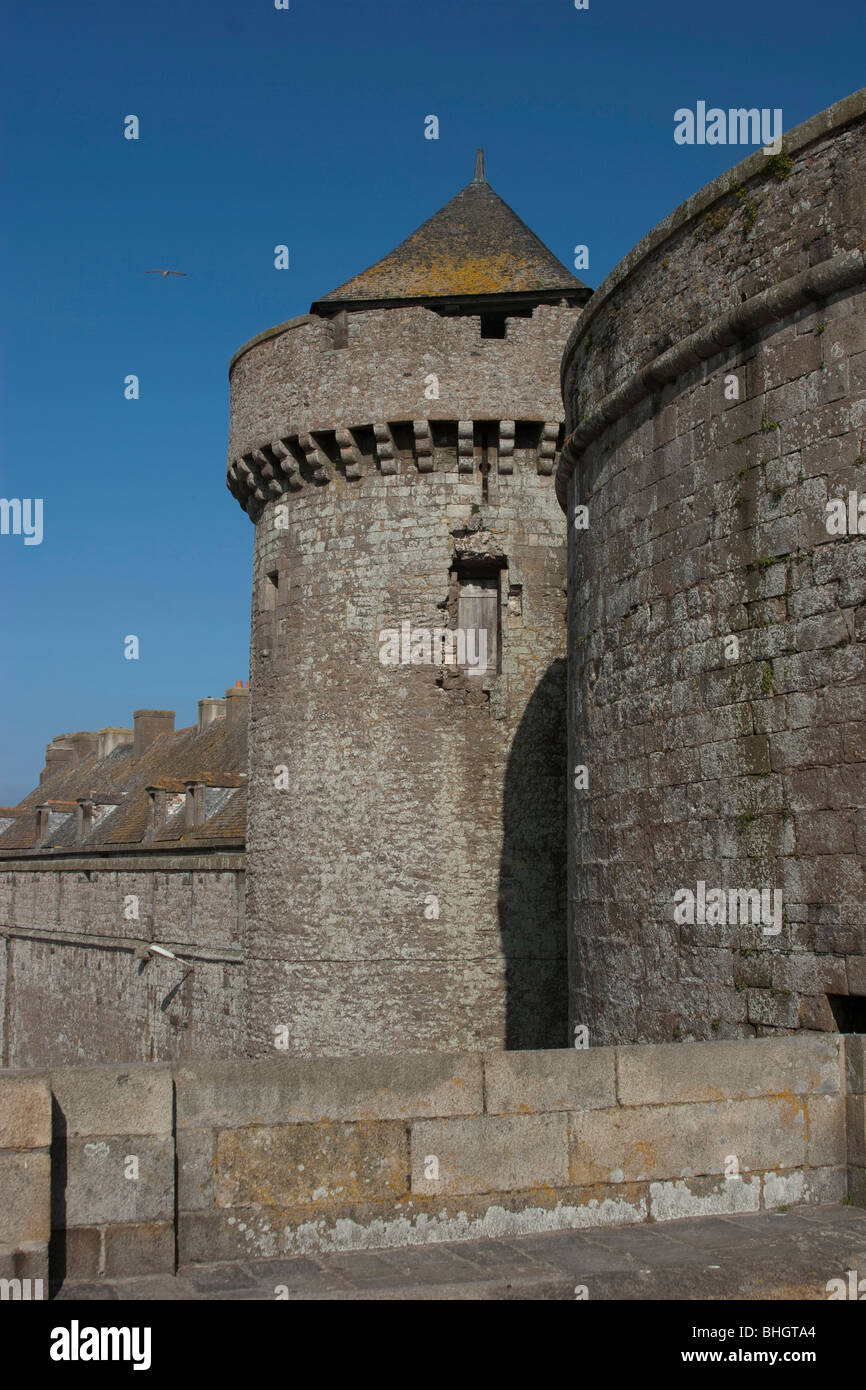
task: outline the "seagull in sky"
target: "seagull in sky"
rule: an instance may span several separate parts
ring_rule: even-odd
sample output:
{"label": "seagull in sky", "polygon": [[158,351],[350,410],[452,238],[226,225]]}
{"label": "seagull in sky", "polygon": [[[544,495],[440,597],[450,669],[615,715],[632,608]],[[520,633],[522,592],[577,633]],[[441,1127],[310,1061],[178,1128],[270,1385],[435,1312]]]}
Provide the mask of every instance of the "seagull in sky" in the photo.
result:
{"label": "seagull in sky", "polygon": [[145,273],[152,274],[159,274],[166,278],[170,275],[186,276],[187,273],[169,269],[159,269],[155,270],[149,270]]}

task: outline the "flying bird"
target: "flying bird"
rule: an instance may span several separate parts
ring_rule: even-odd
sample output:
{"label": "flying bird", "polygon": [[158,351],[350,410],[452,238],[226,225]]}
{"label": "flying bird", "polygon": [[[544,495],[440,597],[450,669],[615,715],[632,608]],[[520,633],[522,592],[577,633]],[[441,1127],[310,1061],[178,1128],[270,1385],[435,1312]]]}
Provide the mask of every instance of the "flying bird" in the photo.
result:
{"label": "flying bird", "polygon": [[170,275],[186,276],[187,272],[180,272],[175,270],[165,269],[159,269],[155,270],[149,270],[145,273],[154,274],[159,274],[166,278]]}

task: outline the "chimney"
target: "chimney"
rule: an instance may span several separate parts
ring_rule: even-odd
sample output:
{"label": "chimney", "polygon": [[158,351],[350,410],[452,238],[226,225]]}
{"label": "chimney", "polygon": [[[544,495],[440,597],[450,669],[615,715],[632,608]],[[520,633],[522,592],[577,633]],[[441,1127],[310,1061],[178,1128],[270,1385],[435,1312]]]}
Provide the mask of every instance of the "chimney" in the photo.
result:
{"label": "chimney", "polygon": [[95,811],[95,804],[91,797],[77,798],[76,825],[76,842],[80,844],[88,837],[92,830]]}
{"label": "chimney", "polygon": [[227,703],[225,698],[206,697],[198,700],[198,730],[199,734],[213,722],[219,719],[225,719]]}
{"label": "chimney", "polygon": [[166,710],[136,710],[134,714],[134,757],[139,758],[159,735],[174,732],[175,711]]}
{"label": "chimney", "polygon": [[163,828],[166,820],[166,802],[167,794],[164,788],[148,787],[146,791],[148,796],[148,824],[145,836],[146,841],[151,841],[156,833]]}
{"label": "chimney", "polygon": [[149,843],[164,827],[167,821],[169,812],[169,796],[173,797],[185,791],[185,784],[176,779],[161,777],[156,783],[145,788],[148,798],[148,823],[145,834],[145,840]]}
{"label": "chimney", "polygon": [[[112,801],[92,790],[85,796],[77,798],[76,807],[76,838],[78,843],[83,843],[92,832],[98,820],[105,814],[109,814],[120,804],[120,800]],[[121,798],[125,793],[120,793]]]}
{"label": "chimney", "polygon": [[186,795],[185,816],[186,827],[191,829],[202,825],[205,820],[205,797],[206,787],[205,783],[196,781],[185,782]]}
{"label": "chimney", "polygon": [[55,737],[46,748],[45,766],[40,776],[40,785],[50,776],[62,769],[68,771],[75,764],[75,754],[70,741],[71,735],[61,735]]}
{"label": "chimney", "polygon": [[36,847],[41,847],[48,835],[50,826],[50,804],[47,803],[36,807]]}
{"label": "chimney", "polygon": [[226,701],[227,719],[229,724],[247,720],[249,689],[238,682],[236,686],[226,690]]}
{"label": "chimney", "polygon": [[74,751],[76,764],[81,762],[88,757],[97,752],[99,740],[98,733],[81,731],[66,736]]}
{"label": "chimney", "polygon": [[132,744],[134,740],[134,730],[126,728],[109,727],[99,730],[98,737],[98,757],[100,761],[106,757],[118,746]]}
{"label": "chimney", "polygon": [[64,819],[72,812],[77,810],[76,802],[53,800],[49,800],[36,806],[36,818],[37,836],[34,848],[40,848],[51,834],[51,816],[57,812],[61,816],[61,825]]}

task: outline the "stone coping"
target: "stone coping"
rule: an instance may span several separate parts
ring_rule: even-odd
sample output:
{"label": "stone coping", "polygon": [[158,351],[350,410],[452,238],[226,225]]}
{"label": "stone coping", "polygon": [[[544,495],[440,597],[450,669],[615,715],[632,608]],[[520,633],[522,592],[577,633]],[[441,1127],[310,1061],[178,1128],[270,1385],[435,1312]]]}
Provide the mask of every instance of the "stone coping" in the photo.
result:
{"label": "stone coping", "polygon": [[134,854],[118,851],[98,856],[84,855],[79,858],[41,855],[25,858],[0,858],[0,873],[8,871],[23,872],[228,872],[245,870],[246,852],[217,851],[207,854],[193,853],[188,858],[176,853],[150,853]]}
{"label": "stone coping", "polygon": [[228,370],[229,379],[236,363],[249,349],[258,344],[292,329],[302,326],[313,321],[316,316],[305,314],[293,318],[263,331],[246,342],[235,352],[231,359]]}
{"label": "stone coping", "polygon": [[[744,184],[764,172],[768,159],[759,148],[734,167],[720,175],[682,203],[648,233],[611,271],[587,303],[567,341],[562,360],[561,379],[563,385],[576,346],[590,331],[592,322],[615,291],[643,259],[682,228],[731,191],[732,184]],[[794,154],[833,130],[841,129],[866,113],[866,86],[811,117],[785,134],[783,138],[783,151],[789,155]]]}
{"label": "stone coping", "polygon": [[684,372],[711,358],[747,335],[783,318],[812,301],[822,299],[866,281],[866,257],[859,248],[841,253],[755,295],[745,303],[725,312],[660,355],[639,371],[625,384],[605,397],[584,421],[565,439],[556,476],[556,494],[562,510],[567,511],[567,489],[582,450],[609,426],[664,385],[676,380]]}

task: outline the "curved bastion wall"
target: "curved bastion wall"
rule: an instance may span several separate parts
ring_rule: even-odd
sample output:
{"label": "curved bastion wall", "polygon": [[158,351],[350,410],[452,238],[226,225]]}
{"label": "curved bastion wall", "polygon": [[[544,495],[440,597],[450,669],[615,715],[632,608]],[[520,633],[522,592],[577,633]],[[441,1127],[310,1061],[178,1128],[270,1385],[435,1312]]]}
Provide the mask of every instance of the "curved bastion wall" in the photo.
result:
{"label": "curved bastion wall", "polygon": [[568,343],[562,365],[567,437],[558,469],[557,492],[569,522],[569,936],[570,1026],[584,1024],[596,1045],[865,1027],[866,648],[866,410],[866,93],[860,91],[789,133],[779,156],[757,152],[677,209],[622,262],[590,299]]}
{"label": "curved bastion wall", "polygon": [[[447,318],[421,306],[354,312],[345,326],[313,316],[256,338],[233,362],[229,486],[256,524],[252,617],[246,935],[247,1052],[312,1056],[566,1046],[567,1009],[565,914],[565,533],[553,483],[562,431],[557,366],[577,310],[543,305],[529,317],[509,317],[505,339],[482,338],[480,317]],[[422,633],[473,627],[491,635],[486,674],[436,661]],[[382,632],[397,633],[397,664],[382,664]],[[402,646],[405,624],[420,661]]]}

